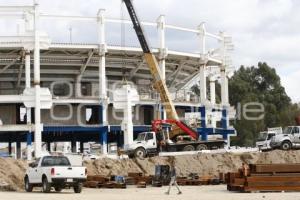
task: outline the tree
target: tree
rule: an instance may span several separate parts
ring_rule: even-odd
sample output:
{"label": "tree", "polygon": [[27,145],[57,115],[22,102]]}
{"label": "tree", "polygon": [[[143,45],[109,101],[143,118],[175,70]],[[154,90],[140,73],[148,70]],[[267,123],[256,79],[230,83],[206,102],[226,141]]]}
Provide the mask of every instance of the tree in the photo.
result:
{"label": "tree", "polygon": [[284,87],[281,85],[280,78],[277,74],[275,69],[270,67],[264,61],[263,63],[259,62],[257,67],[246,67],[242,66],[237,70],[229,81],[230,100],[230,104],[236,106],[239,104],[243,105],[249,102],[255,102],[262,103],[265,110],[263,119],[257,120],[249,120],[245,119],[245,116],[240,115],[242,118],[235,120],[233,125],[237,131],[238,136],[232,140],[235,145],[248,145],[246,146],[254,145],[260,131],[266,130],[269,127],[293,125],[295,123],[294,119],[300,112],[298,105],[292,103],[291,100],[286,93]]}

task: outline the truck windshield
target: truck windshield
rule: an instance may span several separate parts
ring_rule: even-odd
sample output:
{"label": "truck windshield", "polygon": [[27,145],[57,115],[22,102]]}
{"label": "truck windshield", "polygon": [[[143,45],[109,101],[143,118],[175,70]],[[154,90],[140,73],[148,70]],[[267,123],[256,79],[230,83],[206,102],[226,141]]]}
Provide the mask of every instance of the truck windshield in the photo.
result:
{"label": "truck windshield", "polygon": [[268,133],[266,132],[261,132],[258,137],[257,141],[265,141],[267,139],[268,135]]}
{"label": "truck windshield", "polygon": [[283,131],[283,134],[291,134],[292,132],[293,127],[285,127]]}
{"label": "truck windshield", "polygon": [[144,141],[145,139],[146,133],[140,133],[137,138],[136,141]]}
{"label": "truck windshield", "polygon": [[42,162],[41,165],[45,167],[52,166],[71,166],[71,165],[67,157],[59,156],[48,156],[44,157]]}

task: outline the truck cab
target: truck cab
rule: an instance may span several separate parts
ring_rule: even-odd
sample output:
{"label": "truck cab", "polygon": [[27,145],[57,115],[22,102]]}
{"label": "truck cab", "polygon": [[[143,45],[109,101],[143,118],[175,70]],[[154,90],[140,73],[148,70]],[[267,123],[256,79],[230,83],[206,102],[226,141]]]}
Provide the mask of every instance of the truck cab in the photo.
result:
{"label": "truck cab", "polygon": [[148,155],[154,154],[154,155],[158,153],[157,148],[157,141],[155,132],[141,132],[143,133],[139,133],[138,137],[130,144],[125,145],[124,148],[125,151],[127,155],[131,158],[135,157],[142,158],[146,157]]}
{"label": "truck cab", "polygon": [[283,150],[287,150],[299,148],[300,146],[300,126],[289,126],[284,129],[282,134],[275,135],[271,140],[270,145],[273,149],[275,148],[279,148]]}
{"label": "truck cab", "polygon": [[260,149],[258,150],[265,151],[270,150],[273,148],[270,145],[270,144],[272,137],[276,135],[276,133],[274,132],[262,131],[264,132],[260,132],[256,143],[256,147]]}

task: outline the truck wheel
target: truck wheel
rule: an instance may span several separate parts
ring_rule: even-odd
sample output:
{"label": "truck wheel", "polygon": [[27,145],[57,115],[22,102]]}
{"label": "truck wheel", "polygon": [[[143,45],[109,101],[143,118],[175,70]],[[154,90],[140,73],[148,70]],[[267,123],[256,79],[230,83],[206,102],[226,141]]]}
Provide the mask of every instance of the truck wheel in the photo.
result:
{"label": "truck wheel", "polygon": [[24,180],[25,184],[25,191],[28,192],[32,192],[33,188],[32,184],[30,184],[29,180],[30,179],[26,176]]}
{"label": "truck wheel", "polygon": [[141,148],[137,148],[135,151],[135,157],[137,158],[144,159],[146,157],[146,153],[145,149],[140,147]]}
{"label": "truck wheel", "polygon": [[51,189],[51,186],[48,181],[46,177],[44,177],[42,181],[42,191],[45,193],[49,193]]}
{"label": "truck wheel", "polygon": [[292,146],[291,142],[287,141],[283,141],[281,145],[281,149],[284,150],[289,150],[293,147]]}
{"label": "truck wheel", "polygon": [[196,148],[197,151],[206,150],[208,149],[207,145],[203,144],[199,144]]}
{"label": "truck wheel", "polygon": [[63,188],[60,186],[55,186],[54,188],[56,192],[61,192]]}
{"label": "truck wheel", "polygon": [[195,150],[194,146],[190,145],[188,145],[184,147],[183,150],[184,151],[194,151]]}
{"label": "truck wheel", "polygon": [[80,183],[78,183],[74,185],[73,188],[75,193],[81,193],[82,191],[82,184]]}
{"label": "truck wheel", "polygon": [[128,154],[128,158],[132,159],[133,157],[134,159],[134,155],[132,154]]}

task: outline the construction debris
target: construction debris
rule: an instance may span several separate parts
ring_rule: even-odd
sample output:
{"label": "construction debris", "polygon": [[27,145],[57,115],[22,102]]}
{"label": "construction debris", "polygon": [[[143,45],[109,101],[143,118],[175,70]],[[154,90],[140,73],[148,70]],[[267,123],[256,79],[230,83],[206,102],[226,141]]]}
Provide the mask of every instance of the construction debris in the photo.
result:
{"label": "construction debris", "polygon": [[300,191],[300,164],[252,164],[248,165],[244,164],[242,168],[238,172],[234,173],[227,173],[225,178],[227,183],[227,189],[230,191],[251,192],[254,191]]}

